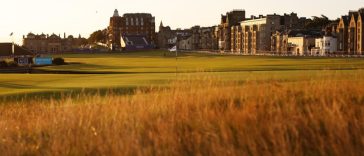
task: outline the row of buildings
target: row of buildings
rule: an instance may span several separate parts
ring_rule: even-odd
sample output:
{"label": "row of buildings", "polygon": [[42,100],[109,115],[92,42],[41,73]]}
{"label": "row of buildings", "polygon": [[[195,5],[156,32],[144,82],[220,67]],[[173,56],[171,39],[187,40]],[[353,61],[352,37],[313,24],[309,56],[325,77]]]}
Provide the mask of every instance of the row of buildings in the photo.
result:
{"label": "row of buildings", "polygon": [[[357,11],[349,11],[348,15],[343,16],[336,22],[334,21],[322,29],[307,29],[304,25],[313,20],[300,17],[295,13],[281,15],[272,14],[246,17],[246,10],[234,10],[221,16],[220,22],[217,26],[205,27],[195,26],[188,29],[173,29],[160,23],[158,32],[156,32],[155,21],[155,17],[148,13],[127,13],[120,16],[118,10],[115,10],[113,15],[110,19],[109,25],[107,29],[107,34],[105,46],[114,51],[127,50],[141,50],[157,48],[164,49],[168,49],[176,46],[180,50],[201,50],[247,54],[273,53],[278,54],[303,55],[321,55],[334,54],[357,55],[364,54],[363,35],[363,28],[364,8]],[[23,46],[34,52],[60,52],[72,50],[88,42],[85,38],[69,36],[61,38],[60,35],[37,35],[30,33],[23,40]]]}
{"label": "row of buildings", "polygon": [[276,43],[272,41],[272,35],[288,30],[304,29],[303,28],[308,19],[304,18],[299,18],[296,13],[286,14],[282,16],[276,14],[264,16],[263,15],[255,16],[248,18],[245,17],[245,10],[234,10],[221,16],[221,20],[219,25],[210,27],[205,27],[195,26],[189,29],[180,30],[180,29],[172,30],[169,26],[165,26],[161,23],[157,36],[158,40],[158,47],[163,49],[173,47],[175,44],[179,50],[203,50],[229,52],[251,54],[255,54],[258,52],[270,52],[274,46],[271,45]]}
{"label": "row of buildings", "polygon": [[217,41],[216,43],[217,37],[215,31],[216,27],[205,27],[195,26],[189,29],[179,29],[173,30],[168,26],[163,26],[163,25],[162,21],[159,27],[159,31],[157,37],[158,48],[165,49],[172,48],[170,47],[177,46],[178,49],[183,50],[197,50],[195,49],[204,50],[208,50],[217,49]]}
{"label": "row of buildings", "polygon": [[358,54],[356,55],[364,54],[364,40],[363,42],[364,36],[363,38],[364,32],[363,33],[364,24],[363,26],[364,18],[364,8],[363,8],[358,11],[349,11],[348,15],[343,16],[341,17],[336,29],[337,30],[335,36],[336,34],[338,41],[337,40],[338,50],[344,52],[348,54]]}
{"label": "row of buildings", "polygon": [[120,17],[118,10],[115,10],[113,15],[110,19],[109,25],[107,29],[108,31],[108,35],[107,44],[110,50],[142,50],[156,48],[167,49],[173,47],[177,45],[178,49],[188,50],[203,49],[210,50],[217,49],[217,46],[215,30],[216,27],[202,27],[196,26],[189,29],[179,29],[173,30],[168,26],[164,26],[161,21],[159,28],[159,32],[156,33],[155,21],[155,17],[150,14],[146,13],[127,13]]}
{"label": "row of buildings", "polygon": [[321,29],[308,29],[304,26],[312,20],[304,17],[300,17],[295,13],[281,15],[275,14],[254,16],[246,17],[245,10],[234,10],[221,16],[220,25],[209,27],[203,27],[195,26],[189,29],[179,29],[173,30],[169,27],[165,26],[161,23],[157,37],[158,48],[169,48],[176,45],[179,50],[205,50],[245,54],[254,54],[267,53],[276,54],[299,55],[327,55],[331,54],[352,55],[360,55],[364,54],[363,37],[363,16],[364,8],[357,11],[349,11],[349,14],[340,18],[337,22],[333,21]]}
{"label": "row of buildings", "polygon": [[86,38],[82,38],[80,34],[77,39],[71,35],[67,36],[66,36],[65,32],[63,38],[59,35],[54,34],[48,35],[41,33],[43,34],[36,34],[30,33],[25,36],[23,36],[23,47],[24,47],[35,53],[54,53],[65,52],[74,51],[78,49],[83,45],[87,44],[87,40]]}

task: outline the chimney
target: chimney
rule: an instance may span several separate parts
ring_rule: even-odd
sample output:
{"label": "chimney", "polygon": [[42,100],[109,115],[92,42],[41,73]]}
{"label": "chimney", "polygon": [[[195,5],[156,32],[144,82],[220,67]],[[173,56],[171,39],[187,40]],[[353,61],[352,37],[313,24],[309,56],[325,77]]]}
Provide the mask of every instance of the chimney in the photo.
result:
{"label": "chimney", "polygon": [[66,37],[66,33],[64,31],[64,40]]}

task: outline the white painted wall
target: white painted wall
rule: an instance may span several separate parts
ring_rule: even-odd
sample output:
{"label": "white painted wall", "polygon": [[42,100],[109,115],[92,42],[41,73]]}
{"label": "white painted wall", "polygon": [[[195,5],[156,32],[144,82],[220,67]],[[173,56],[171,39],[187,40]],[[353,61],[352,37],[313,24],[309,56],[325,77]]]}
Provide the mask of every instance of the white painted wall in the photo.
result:
{"label": "white painted wall", "polygon": [[[318,50],[319,48],[319,55],[323,56],[327,54],[329,54],[337,51],[337,39],[333,37],[329,36],[325,36],[322,38],[317,38],[315,41],[315,46]],[[314,53],[313,55],[315,55]]]}

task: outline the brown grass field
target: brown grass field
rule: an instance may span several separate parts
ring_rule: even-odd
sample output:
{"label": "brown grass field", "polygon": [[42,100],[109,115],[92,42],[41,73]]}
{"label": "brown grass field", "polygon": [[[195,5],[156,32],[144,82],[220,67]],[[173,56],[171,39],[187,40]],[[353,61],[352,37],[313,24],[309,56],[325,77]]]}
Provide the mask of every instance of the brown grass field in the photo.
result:
{"label": "brown grass field", "polygon": [[39,100],[12,102],[0,105],[0,155],[132,155],[164,155],[168,156],[187,155],[214,155],[218,156],[273,155],[364,155],[364,83],[363,78],[363,72],[354,76],[332,74],[323,79],[288,82],[275,80],[224,81],[214,77],[207,77],[177,80],[168,87],[154,87],[139,89],[130,95],[118,95],[110,93],[106,96],[82,94],[77,97],[64,97],[59,100]]}

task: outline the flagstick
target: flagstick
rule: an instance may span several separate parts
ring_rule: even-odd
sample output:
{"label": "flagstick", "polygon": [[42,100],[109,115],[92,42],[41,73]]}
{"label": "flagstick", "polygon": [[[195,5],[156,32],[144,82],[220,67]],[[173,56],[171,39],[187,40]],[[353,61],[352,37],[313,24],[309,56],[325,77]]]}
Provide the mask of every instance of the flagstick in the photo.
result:
{"label": "flagstick", "polygon": [[179,42],[178,38],[178,34],[176,37],[176,53],[175,51],[176,57],[176,80],[177,78],[178,74],[177,76],[178,72],[178,42],[179,44],[178,40]]}
{"label": "flagstick", "polygon": [[178,50],[176,50],[176,77],[177,79],[178,67]]}

